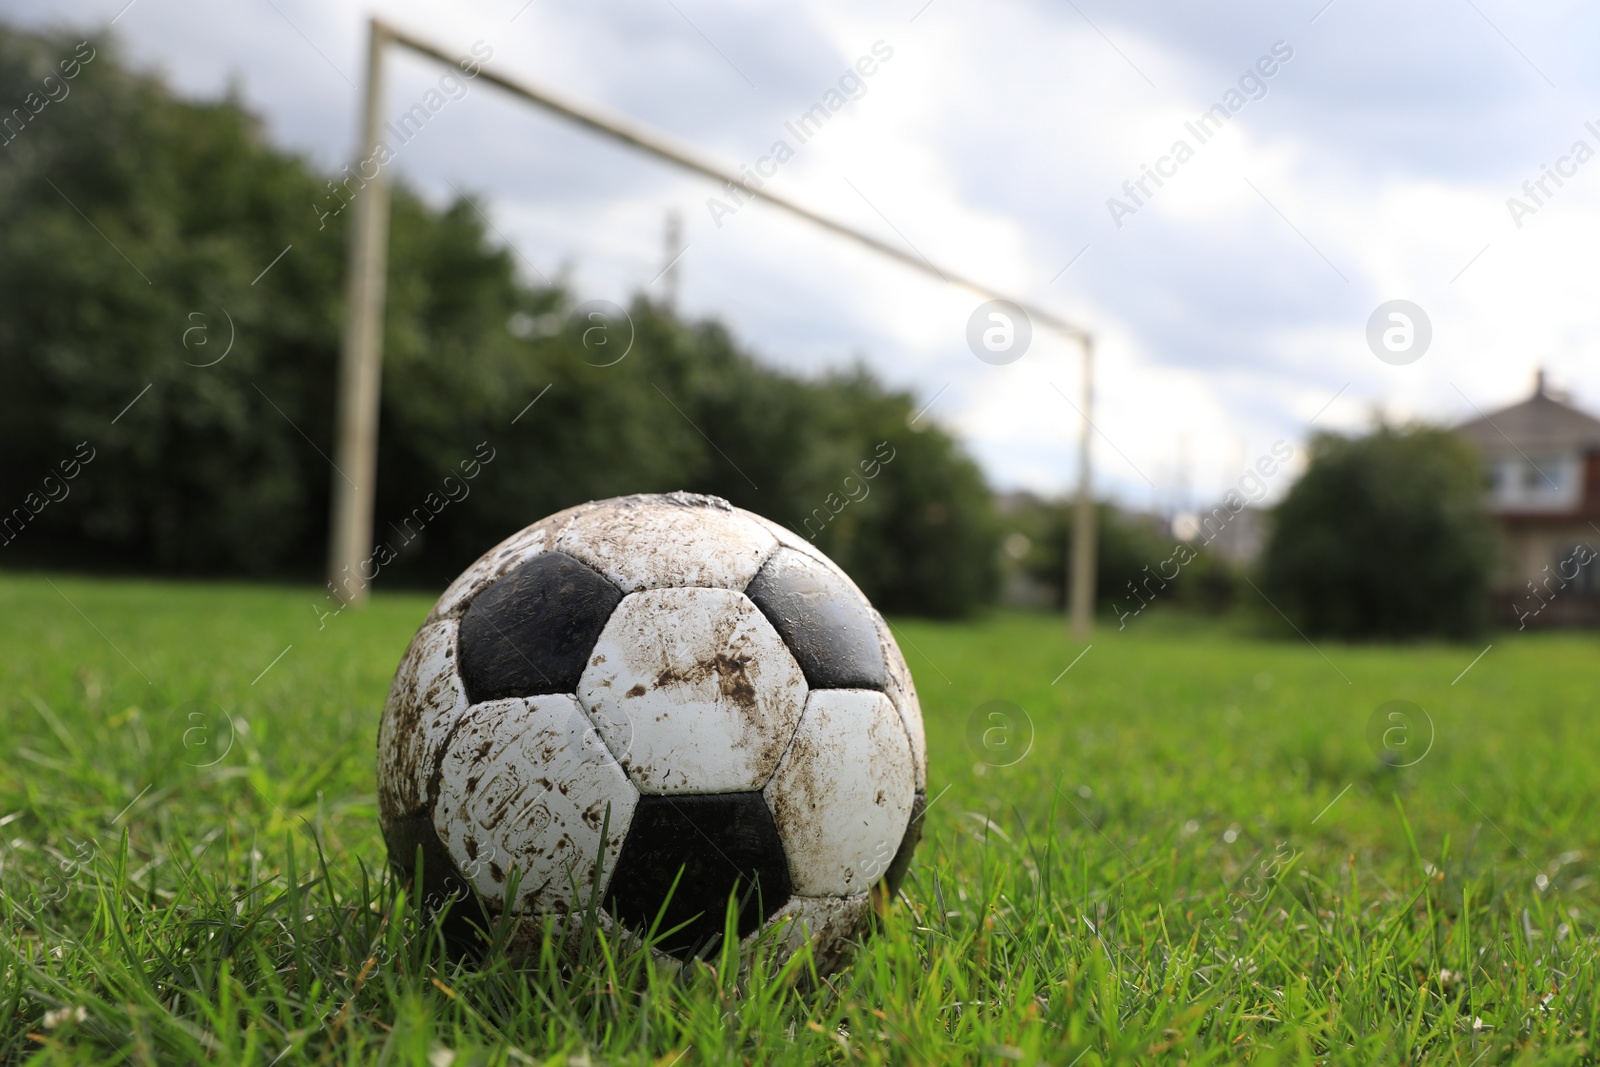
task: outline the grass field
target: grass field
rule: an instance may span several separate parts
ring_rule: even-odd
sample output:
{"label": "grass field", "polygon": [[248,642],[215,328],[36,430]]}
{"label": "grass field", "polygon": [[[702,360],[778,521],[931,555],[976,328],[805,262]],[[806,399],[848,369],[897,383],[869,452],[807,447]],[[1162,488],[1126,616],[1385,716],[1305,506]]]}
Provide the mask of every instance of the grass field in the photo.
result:
{"label": "grass field", "polygon": [[[0,935],[0,1060],[52,1062],[298,1062],[658,1064],[1290,1062],[1507,1064],[1596,1062],[1600,729],[1593,636],[1497,637],[1484,646],[1358,647],[1256,639],[1201,622],[1157,615],[1100,631],[1082,658],[1053,618],[1002,616],[967,626],[897,623],[928,722],[932,807],[905,897],[848,970],[809,990],[802,971],[743,973],[725,958],[673,979],[598,942],[575,977],[549,959],[463,968],[441,959],[430,931],[387,878],[376,816],[373,738],[391,674],[429,599],[380,596],[368,610],[318,620],[311,589],[0,577],[0,720],[9,756],[0,772],[4,928]],[[1409,721],[1368,722],[1391,699],[1417,704]],[[1369,739],[1387,728],[1404,761],[1381,763]]]}

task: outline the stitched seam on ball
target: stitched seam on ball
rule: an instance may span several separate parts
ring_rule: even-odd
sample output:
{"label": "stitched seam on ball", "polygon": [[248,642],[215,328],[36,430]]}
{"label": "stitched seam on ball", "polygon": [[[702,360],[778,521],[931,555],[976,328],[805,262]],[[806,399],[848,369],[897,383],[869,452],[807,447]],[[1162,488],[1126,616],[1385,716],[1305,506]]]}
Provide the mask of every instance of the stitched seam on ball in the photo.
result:
{"label": "stitched seam on ball", "polygon": [[783,750],[774,764],[772,771],[758,789],[765,795],[765,788],[772,782],[783,765],[798,736],[801,729],[805,722],[805,714],[810,701],[810,694],[817,691],[808,688],[806,700],[802,702],[801,716],[797,719]]}
{"label": "stitched seam on ball", "polygon": [[[603,747],[616,765],[621,769],[629,785],[634,787],[636,792],[640,792],[628,772],[628,768],[625,764],[626,757],[617,753],[591,710],[586,704],[580,692],[570,695]],[[632,738],[631,719],[630,721],[630,742]]]}
{"label": "stitched seam on ball", "polygon": [[775,557],[778,553],[788,547],[769,530],[764,529],[761,531],[771,537],[773,541],[773,547],[764,554],[756,566],[755,572],[741,592],[749,599],[749,588],[757,581],[762,571]]}

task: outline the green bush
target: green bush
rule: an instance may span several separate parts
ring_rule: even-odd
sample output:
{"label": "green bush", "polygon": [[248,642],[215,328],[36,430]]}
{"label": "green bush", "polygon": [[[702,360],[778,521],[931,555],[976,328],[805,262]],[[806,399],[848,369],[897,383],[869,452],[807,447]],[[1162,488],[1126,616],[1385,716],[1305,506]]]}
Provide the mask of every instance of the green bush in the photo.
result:
{"label": "green bush", "polygon": [[1262,568],[1263,583],[1270,598],[1307,634],[1354,638],[1389,638],[1428,635],[1463,636],[1482,628],[1487,619],[1489,578],[1497,553],[1496,533],[1482,505],[1484,482],[1477,455],[1467,443],[1449,431],[1421,426],[1399,428],[1381,425],[1368,436],[1354,439],[1323,433],[1312,440],[1307,471],[1276,509]]}

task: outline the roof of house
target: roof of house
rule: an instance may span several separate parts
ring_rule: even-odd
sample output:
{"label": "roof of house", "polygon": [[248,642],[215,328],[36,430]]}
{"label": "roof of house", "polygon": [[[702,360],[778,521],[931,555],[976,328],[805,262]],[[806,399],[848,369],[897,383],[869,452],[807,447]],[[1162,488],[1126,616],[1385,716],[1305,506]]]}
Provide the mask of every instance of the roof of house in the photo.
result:
{"label": "roof of house", "polygon": [[1462,424],[1457,431],[1488,453],[1504,451],[1514,446],[1524,452],[1600,449],[1600,421],[1547,392],[1542,371],[1536,377],[1535,392],[1527,400]]}

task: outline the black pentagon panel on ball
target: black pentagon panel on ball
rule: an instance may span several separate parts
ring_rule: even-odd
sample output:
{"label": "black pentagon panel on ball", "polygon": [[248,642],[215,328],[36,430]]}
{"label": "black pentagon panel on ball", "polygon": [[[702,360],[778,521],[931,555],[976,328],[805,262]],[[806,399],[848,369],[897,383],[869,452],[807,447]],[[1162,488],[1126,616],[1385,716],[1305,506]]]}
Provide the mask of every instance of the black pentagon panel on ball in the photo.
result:
{"label": "black pentagon panel on ball", "polygon": [[475,598],[461,619],[458,641],[459,672],[470,702],[574,691],[602,629],[622,597],[621,590],[591,568],[565,553],[547,552],[523,564],[493,583]]}
{"label": "black pentagon panel on ball", "polygon": [[914,797],[912,809],[906,830],[899,847],[884,873],[883,880],[891,896],[897,893],[908,871],[914,850],[919,842],[922,832],[924,815],[927,805],[926,794],[918,791]]}
{"label": "black pentagon panel on ball", "polygon": [[745,591],[782,637],[801,668],[811,689],[861,688],[883,690],[887,683],[887,668],[869,603],[843,579],[820,563],[794,549],[780,548],[767,560]]}
{"label": "black pentagon panel on ball", "polygon": [[787,859],[774,821],[759,791],[721,794],[641,797],[611,877],[607,905],[612,915],[642,935],[648,932],[660,914],[657,948],[681,958],[714,950],[721,941],[730,894],[738,899],[738,934],[742,938],[755,931],[790,899],[791,889]]}

